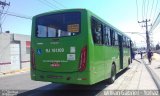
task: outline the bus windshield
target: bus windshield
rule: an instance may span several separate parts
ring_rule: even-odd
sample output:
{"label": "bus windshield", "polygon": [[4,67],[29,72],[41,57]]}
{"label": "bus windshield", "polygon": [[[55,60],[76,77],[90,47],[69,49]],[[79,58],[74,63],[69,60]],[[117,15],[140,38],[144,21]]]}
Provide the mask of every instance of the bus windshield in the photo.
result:
{"label": "bus windshield", "polygon": [[37,17],[36,22],[36,37],[45,37],[43,38],[50,37],[55,38],[70,36],[74,36],[79,34],[80,32],[80,27],[81,19],[80,12],[65,12],[67,13],[63,13],[48,15]]}

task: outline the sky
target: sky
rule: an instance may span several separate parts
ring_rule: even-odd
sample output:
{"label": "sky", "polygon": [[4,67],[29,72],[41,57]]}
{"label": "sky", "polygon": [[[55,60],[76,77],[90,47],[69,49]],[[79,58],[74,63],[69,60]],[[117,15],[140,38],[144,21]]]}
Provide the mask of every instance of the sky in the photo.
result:
{"label": "sky", "polygon": [[[120,30],[124,32],[139,32],[143,34],[141,34],[125,33],[132,38],[133,42],[135,42],[137,46],[146,46],[145,33],[145,28],[141,28],[142,24],[140,24],[136,21],[141,21],[147,18],[151,20],[152,21],[148,22],[149,24],[153,23],[156,18],[155,18],[158,14],[160,11],[160,2],[157,1],[159,0],[6,0],[7,3],[10,2],[10,4],[9,8],[6,5],[5,10],[8,8],[8,12],[22,16],[29,17],[42,13],[55,10],[63,9],[80,8],[84,8],[88,9],[106,21]],[[28,19],[20,18],[12,16],[6,15],[5,19],[2,23],[2,28],[3,32],[8,31],[12,32],[10,33],[23,34],[30,35],[31,33],[31,28],[32,20]],[[153,32],[151,37],[153,37],[154,44],[157,44],[160,40],[159,38],[160,34],[160,26],[153,31]]]}

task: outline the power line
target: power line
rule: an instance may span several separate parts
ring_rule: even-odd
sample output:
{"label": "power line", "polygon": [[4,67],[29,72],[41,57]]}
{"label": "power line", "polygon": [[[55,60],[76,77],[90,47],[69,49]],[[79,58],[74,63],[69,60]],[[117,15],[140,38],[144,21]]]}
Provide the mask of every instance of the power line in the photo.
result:
{"label": "power line", "polygon": [[142,19],[146,18],[145,17],[145,10],[146,0],[143,0],[142,7]]}
{"label": "power line", "polygon": [[46,2],[52,6],[53,6],[57,9],[58,9],[60,8],[56,6],[51,3],[47,0],[45,0]]}
{"label": "power line", "polygon": [[136,0],[136,4],[137,12],[137,22],[138,20],[138,14],[139,16],[138,12],[139,14],[138,9],[138,4],[137,0]]}
{"label": "power line", "polygon": [[152,28],[151,26],[150,32],[154,32],[152,31],[159,25],[160,21],[160,13],[159,13],[155,21],[154,22]]}
{"label": "power line", "polygon": [[153,0],[151,9],[150,18],[151,18],[153,8],[154,2],[154,0]]}
{"label": "power line", "polygon": [[155,10],[153,15],[153,19],[155,22],[155,18],[157,17],[155,17],[157,9],[158,1],[159,0],[157,0]]}
{"label": "power line", "polygon": [[[139,17],[139,12],[138,1],[136,0],[136,4],[137,12],[137,22]],[[139,25],[142,29],[143,30],[144,30],[143,27],[141,27],[140,23],[138,23]]]}
{"label": "power line", "polygon": [[148,13],[149,1],[151,0],[146,0],[148,1],[147,4],[146,16],[146,19],[148,17]]}
{"label": "power line", "polygon": [[[2,18],[3,19],[1,23],[2,26],[7,16],[5,13]],[[6,13],[7,13],[9,9],[9,5],[6,11]],[[2,13],[3,13],[3,12],[2,11]]]}
{"label": "power line", "polygon": [[145,18],[146,10],[146,0],[145,0],[144,5],[144,14],[143,14],[145,19],[146,19],[148,18]]}
{"label": "power line", "polygon": [[144,19],[143,13],[144,9],[144,0],[142,2],[142,19]]}
{"label": "power line", "polygon": [[68,8],[59,2],[55,0],[51,0],[58,4],[64,8]]}
{"label": "power line", "polygon": [[0,29],[2,33],[2,14],[4,10],[5,6],[10,6],[10,1],[9,3],[5,3],[7,2],[5,1],[6,2],[0,1],[0,5],[2,8],[2,10],[0,10],[1,14],[0,12]]}
{"label": "power line", "polygon": [[[51,8],[56,8],[57,9],[55,6],[52,6],[52,4],[50,3],[47,0],[44,1],[44,0],[38,0],[41,3]],[[45,2],[46,1],[46,2]]]}
{"label": "power line", "polygon": [[31,19],[30,20],[33,18],[29,17],[20,15],[8,12],[2,12],[4,13],[0,12],[2,14],[4,14],[16,17],[27,19]]}

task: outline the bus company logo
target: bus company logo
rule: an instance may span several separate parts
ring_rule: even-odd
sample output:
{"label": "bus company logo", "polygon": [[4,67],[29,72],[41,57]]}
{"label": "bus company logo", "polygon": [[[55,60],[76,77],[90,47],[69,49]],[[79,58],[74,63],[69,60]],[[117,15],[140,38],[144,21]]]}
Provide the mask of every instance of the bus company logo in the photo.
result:
{"label": "bus company logo", "polygon": [[60,67],[60,64],[58,63],[53,63],[52,62],[51,67]]}
{"label": "bus company logo", "polygon": [[37,54],[40,55],[42,54],[42,49],[37,49]]}

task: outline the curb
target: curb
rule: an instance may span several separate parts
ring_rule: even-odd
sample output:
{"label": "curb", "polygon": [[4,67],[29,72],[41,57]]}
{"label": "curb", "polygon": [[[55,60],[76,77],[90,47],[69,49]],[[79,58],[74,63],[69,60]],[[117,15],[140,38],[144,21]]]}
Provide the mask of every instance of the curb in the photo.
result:
{"label": "curb", "polygon": [[143,60],[142,59],[143,63],[147,69],[155,83],[159,91],[160,89],[160,81],[159,83],[160,79],[157,75],[151,68],[147,66],[145,61]]}
{"label": "curb", "polygon": [[6,72],[2,72],[0,73],[0,77],[10,75],[16,74],[29,71],[30,68],[26,68],[18,70],[17,70]]}

